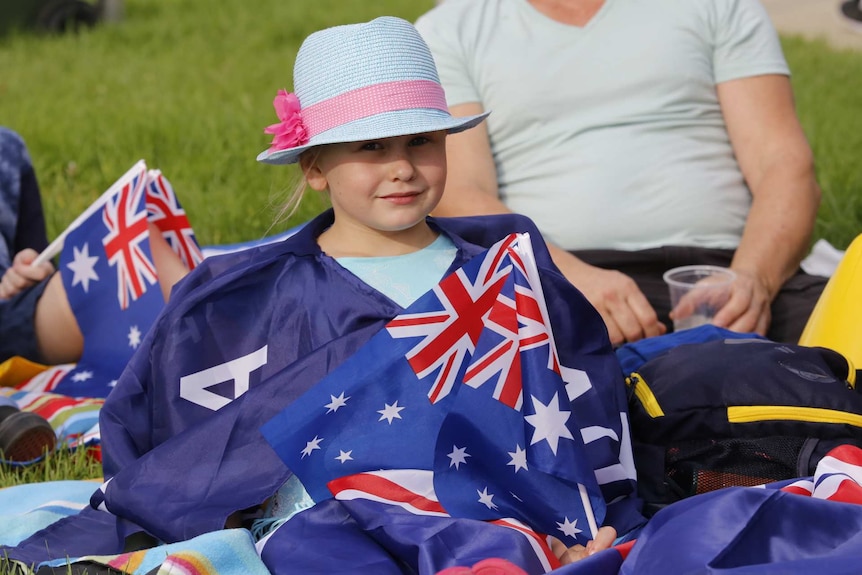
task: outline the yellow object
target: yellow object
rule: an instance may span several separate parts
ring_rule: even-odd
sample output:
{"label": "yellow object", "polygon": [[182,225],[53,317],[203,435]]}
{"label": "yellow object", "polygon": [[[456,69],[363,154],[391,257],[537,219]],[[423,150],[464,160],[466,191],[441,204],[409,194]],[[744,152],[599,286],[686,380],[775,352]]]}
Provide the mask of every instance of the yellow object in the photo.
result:
{"label": "yellow object", "polygon": [[840,423],[862,428],[862,415],[824,408],[794,406],[759,405],[755,406],[728,406],[727,415],[729,423],[741,423],[758,422],[770,420],[799,421],[821,423]]}
{"label": "yellow object", "polygon": [[0,364],[0,387],[15,387],[21,383],[48,369],[48,366],[33,362],[19,356],[14,356]]}
{"label": "yellow object", "polygon": [[799,341],[799,345],[827,347],[841,353],[857,369],[862,369],[862,233],[851,243],[833,275],[828,282],[809,319]]}

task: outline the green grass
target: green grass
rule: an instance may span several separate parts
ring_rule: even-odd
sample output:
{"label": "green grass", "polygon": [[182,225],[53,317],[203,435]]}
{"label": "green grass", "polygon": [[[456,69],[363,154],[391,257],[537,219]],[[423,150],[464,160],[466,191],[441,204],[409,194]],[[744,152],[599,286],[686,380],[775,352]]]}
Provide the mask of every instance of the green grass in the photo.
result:
{"label": "green grass", "polygon": [[[296,179],[292,168],[259,165],[254,158],[269,142],[261,130],[276,119],[270,103],[278,88],[291,88],[291,66],[301,40],[312,31],[329,25],[366,20],[381,14],[394,14],[412,20],[433,5],[433,0],[316,0],[312,2],[265,0],[250,3],[239,0],[126,0],[126,18],[122,23],[64,36],[47,37],[24,33],[0,40],[0,123],[20,132],[29,145],[43,190],[50,235],[55,235],[140,157],[163,171],[177,190],[203,244],[228,243],[257,238],[307,219],[323,207],[324,199],[312,193],[292,220],[271,229],[275,212]],[[824,198],[816,233],[842,248],[862,230],[862,110],[857,106],[862,89],[862,52],[837,52],[821,44],[788,37],[784,44],[792,70],[800,117],[815,151]]]}
{"label": "green grass", "polygon": [[[72,219],[138,159],[144,158],[150,167],[159,168],[174,185],[203,244],[224,243],[260,238],[269,230],[278,207],[296,180],[292,168],[263,166],[254,157],[269,145],[262,128],[276,121],[271,102],[278,88],[291,88],[293,59],[302,40],[313,30],[337,24],[367,20],[387,13],[413,20],[433,5],[432,0],[336,0],[292,1],[126,0],[126,19],[118,25],[100,27],[74,35],[51,37],[22,34],[0,41],[0,123],[18,131],[28,143],[43,191],[50,235],[59,234]],[[290,224],[304,220],[321,209],[322,197],[309,197]]]}
{"label": "green grass", "polygon": [[799,38],[783,38],[783,47],[793,74],[792,78],[799,116],[815,155],[818,180],[824,192],[815,233],[816,237],[826,238],[836,246],[843,248],[862,231],[862,51],[832,51],[824,43],[806,41]]}
{"label": "green grass", "polygon": [[63,480],[98,479],[102,477],[101,463],[87,454],[86,450],[70,451],[61,449],[50,454],[42,461],[36,464],[22,467],[13,467],[0,465],[0,487],[5,487],[32,483]]}

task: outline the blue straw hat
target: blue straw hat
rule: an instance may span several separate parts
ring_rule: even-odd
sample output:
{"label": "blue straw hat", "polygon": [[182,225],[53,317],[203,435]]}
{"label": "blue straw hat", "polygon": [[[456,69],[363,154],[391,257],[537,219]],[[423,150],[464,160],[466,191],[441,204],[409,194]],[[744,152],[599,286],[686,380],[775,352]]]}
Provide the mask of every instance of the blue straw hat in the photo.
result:
{"label": "blue straw hat", "polygon": [[288,164],[297,162],[302,152],[317,145],[370,140],[444,130],[452,134],[478,125],[488,114],[455,118],[450,115],[432,56],[426,44],[412,24],[400,18],[382,17],[366,23],[332,27],[311,34],[300,47],[294,69],[294,94],[280,90],[273,103],[280,121],[264,131],[274,135],[272,146],[257,156],[258,161],[271,164]]}

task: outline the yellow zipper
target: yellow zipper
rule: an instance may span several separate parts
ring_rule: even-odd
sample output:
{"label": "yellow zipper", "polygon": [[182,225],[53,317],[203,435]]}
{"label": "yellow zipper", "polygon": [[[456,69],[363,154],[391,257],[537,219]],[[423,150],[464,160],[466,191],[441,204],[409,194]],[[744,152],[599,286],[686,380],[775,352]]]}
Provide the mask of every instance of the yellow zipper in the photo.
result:
{"label": "yellow zipper", "polygon": [[647,414],[653,418],[661,417],[665,415],[661,407],[653,393],[644,380],[638,373],[632,373],[631,377],[626,379],[634,389],[635,396],[639,399]]}
{"label": "yellow zipper", "polygon": [[862,427],[862,415],[854,414],[836,410],[821,408],[790,406],[728,406],[727,411],[728,421],[732,423],[746,423],[767,420],[784,420],[823,423],[839,423]]}

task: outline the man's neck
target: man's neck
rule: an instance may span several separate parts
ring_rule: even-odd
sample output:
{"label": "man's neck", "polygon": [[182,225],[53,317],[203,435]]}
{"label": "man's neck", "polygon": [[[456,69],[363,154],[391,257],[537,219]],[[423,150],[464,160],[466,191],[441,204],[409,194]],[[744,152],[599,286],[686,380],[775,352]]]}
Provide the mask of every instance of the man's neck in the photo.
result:
{"label": "man's neck", "polygon": [[533,7],[547,17],[563,24],[581,27],[585,26],[595,15],[601,8],[606,0],[528,0]]}

